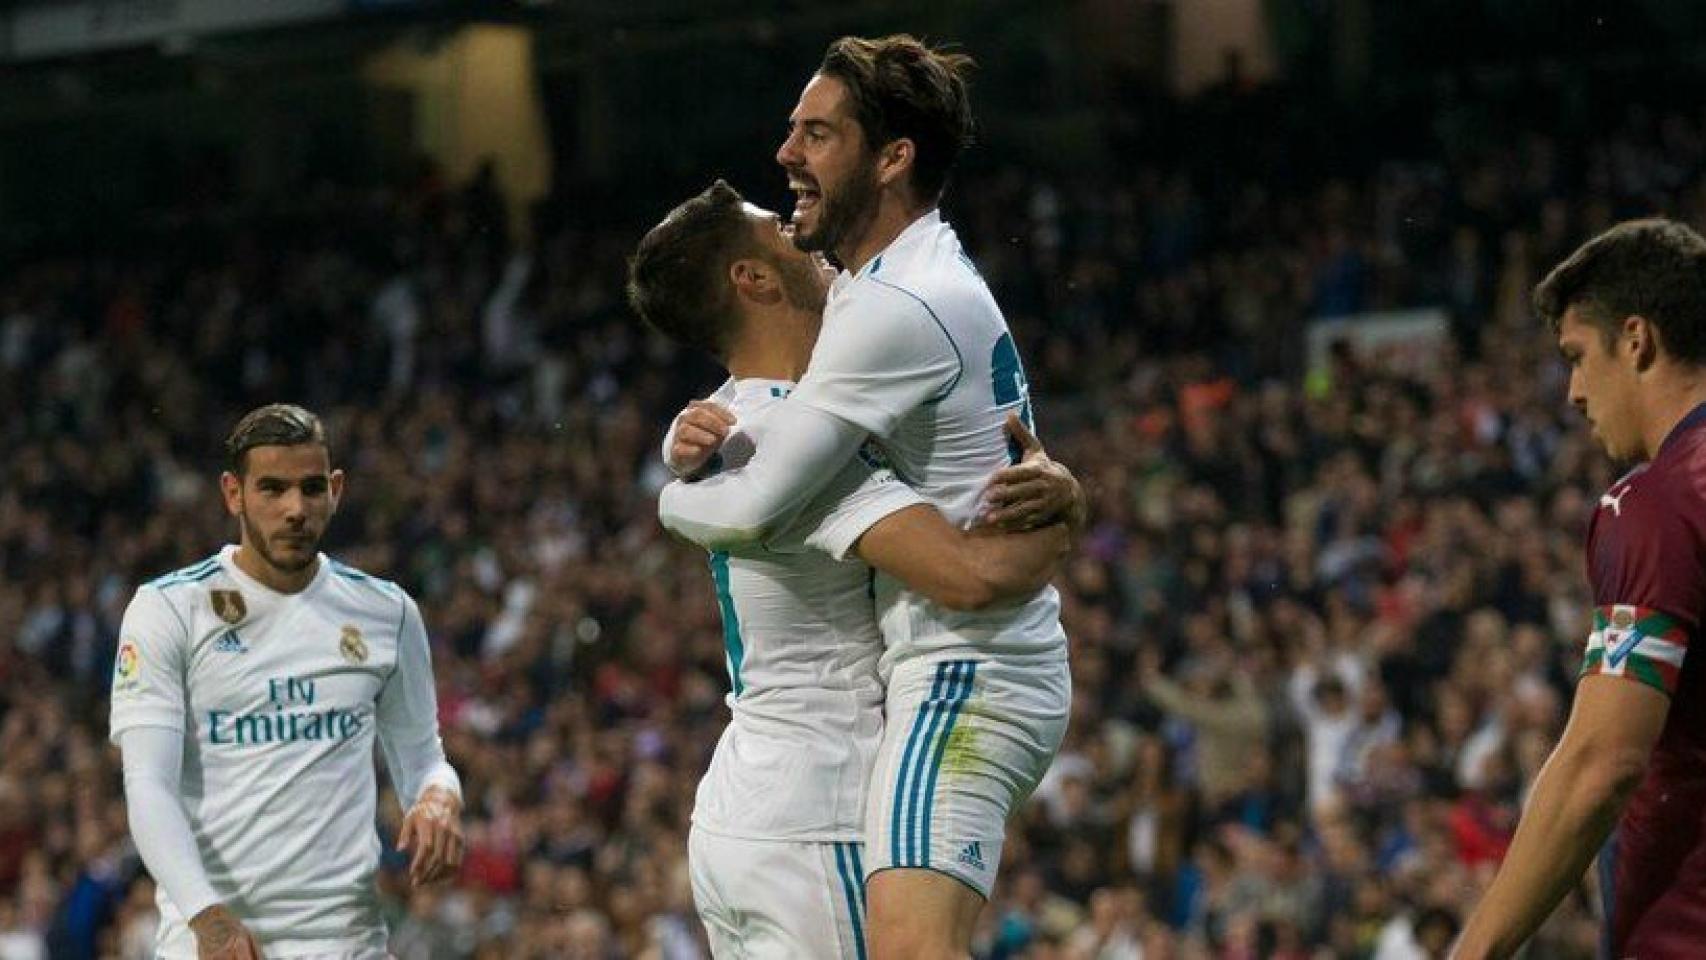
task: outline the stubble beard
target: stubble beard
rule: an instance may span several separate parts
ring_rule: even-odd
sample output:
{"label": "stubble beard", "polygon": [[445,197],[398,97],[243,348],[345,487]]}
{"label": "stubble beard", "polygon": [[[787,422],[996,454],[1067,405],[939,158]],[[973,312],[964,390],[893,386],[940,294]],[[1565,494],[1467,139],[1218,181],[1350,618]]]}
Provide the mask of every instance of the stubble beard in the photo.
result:
{"label": "stubble beard", "polygon": [[290,574],[298,573],[308,568],[314,561],[317,555],[319,539],[315,538],[308,546],[307,556],[299,561],[284,561],[277,557],[269,548],[265,538],[250,520],[245,510],[238,513],[244,540],[267,564],[277,570]]}
{"label": "stubble beard", "polygon": [[807,253],[822,252],[836,259],[838,265],[842,265],[840,256],[848,242],[867,229],[876,212],[878,188],[874,157],[866,157],[849,177],[838,196],[820,192],[819,226],[808,234],[796,229],[793,238],[796,248]]}
{"label": "stubble beard", "polygon": [[778,262],[776,265],[780,275],[782,291],[785,299],[793,309],[821,314],[826,304],[827,290],[815,266],[802,267],[792,263]]}

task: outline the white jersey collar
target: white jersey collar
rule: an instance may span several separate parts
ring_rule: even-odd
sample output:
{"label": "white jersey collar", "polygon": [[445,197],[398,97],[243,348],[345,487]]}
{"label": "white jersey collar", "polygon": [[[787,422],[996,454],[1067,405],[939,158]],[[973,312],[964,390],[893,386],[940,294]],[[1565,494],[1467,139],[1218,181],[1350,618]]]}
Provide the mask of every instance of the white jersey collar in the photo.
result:
{"label": "white jersey collar", "polygon": [[243,586],[273,597],[285,599],[307,595],[324,583],[331,573],[331,560],[321,551],[316,556],[318,566],[314,577],[303,589],[294,593],[282,593],[261,582],[243,571],[235,561],[234,556],[238,548],[237,544],[226,544],[219,553],[220,562],[225,571]]}
{"label": "white jersey collar", "polygon": [[884,248],[875,255],[855,274],[842,270],[832,283],[830,296],[834,296],[849,283],[879,271],[883,260],[890,257],[903,256],[913,247],[918,245],[944,225],[938,208],[933,208],[913,221]]}

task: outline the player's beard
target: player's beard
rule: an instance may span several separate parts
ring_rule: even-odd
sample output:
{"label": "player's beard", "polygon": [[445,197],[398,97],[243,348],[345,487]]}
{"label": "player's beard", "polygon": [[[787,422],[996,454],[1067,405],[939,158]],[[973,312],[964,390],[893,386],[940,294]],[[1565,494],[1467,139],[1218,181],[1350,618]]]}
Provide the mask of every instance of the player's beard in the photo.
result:
{"label": "player's beard", "polygon": [[827,300],[827,287],[816,265],[780,260],[775,264],[780,275],[782,291],[789,305],[798,310],[821,313]]}
{"label": "player's beard", "polygon": [[792,236],[796,248],[806,252],[824,252],[839,257],[844,245],[866,230],[875,216],[879,186],[876,171],[875,153],[866,155],[835,193],[821,190],[819,219],[816,229],[807,233],[797,228]]}
{"label": "player's beard", "polygon": [[275,569],[288,573],[296,573],[305,569],[316,560],[319,538],[312,536],[307,546],[306,557],[300,560],[286,560],[277,556],[269,547],[266,538],[256,525],[252,523],[245,511],[240,511],[238,515],[244,542],[255,550],[266,563]]}

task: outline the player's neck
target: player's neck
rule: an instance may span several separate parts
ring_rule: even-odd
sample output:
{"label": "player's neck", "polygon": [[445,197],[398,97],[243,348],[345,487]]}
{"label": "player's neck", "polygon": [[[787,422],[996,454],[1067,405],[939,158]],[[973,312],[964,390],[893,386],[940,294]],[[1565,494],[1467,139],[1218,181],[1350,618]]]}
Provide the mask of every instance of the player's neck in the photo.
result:
{"label": "player's neck", "polygon": [[272,565],[247,543],[243,541],[233,555],[233,561],[241,571],[270,589],[283,594],[293,594],[305,589],[313,580],[318,571],[319,563],[318,556],[300,571],[283,571]]}
{"label": "player's neck", "polygon": [[908,227],[935,208],[933,204],[913,204],[903,200],[898,193],[885,193],[868,228],[862,232],[857,240],[847,245],[850,249],[837,251],[837,259],[848,273],[857,274],[871,260],[893,243]]}
{"label": "player's neck", "polygon": [[1699,405],[1706,402],[1706,370],[1689,370],[1675,372],[1662,387],[1653,391],[1646,417],[1647,425],[1642,438],[1648,460],[1655,458],[1666,439],[1683,419]]}
{"label": "player's neck", "polygon": [[743,326],[746,332],[731,349],[726,366],[730,375],[737,379],[753,378],[783,381],[798,381],[808,364],[814,339],[815,325],[809,330],[793,316],[779,316],[751,319]]}

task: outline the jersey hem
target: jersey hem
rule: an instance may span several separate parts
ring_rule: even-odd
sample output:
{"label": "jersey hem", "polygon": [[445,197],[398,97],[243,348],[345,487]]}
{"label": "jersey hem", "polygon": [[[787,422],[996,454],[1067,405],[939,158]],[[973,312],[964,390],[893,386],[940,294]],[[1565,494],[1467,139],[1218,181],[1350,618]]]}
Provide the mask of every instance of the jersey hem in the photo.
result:
{"label": "jersey hem", "polygon": [[996,651],[972,645],[938,648],[894,656],[889,661],[890,669],[916,665],[931,666],[945,661],[965,660],[1022,666],[1053,665],[1069,663],[1069,645],[1064,640],[1057,649],[1040,650],[1017,653]]}
{"label": "jersey hem", "polygon": [[690,819],[690,826],[712,836],[727,839],[762,842],[795,843],[863,843],[865,838],[862,830],[845,831],[813,832],[798,834],[760,834],[738,829],[727,829],[695,819]]}

